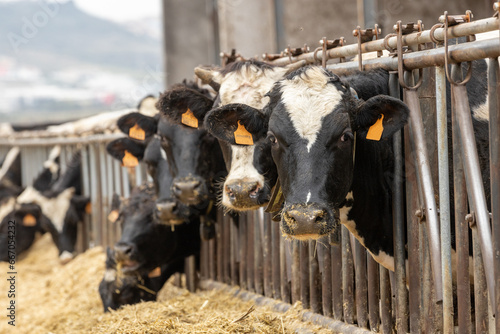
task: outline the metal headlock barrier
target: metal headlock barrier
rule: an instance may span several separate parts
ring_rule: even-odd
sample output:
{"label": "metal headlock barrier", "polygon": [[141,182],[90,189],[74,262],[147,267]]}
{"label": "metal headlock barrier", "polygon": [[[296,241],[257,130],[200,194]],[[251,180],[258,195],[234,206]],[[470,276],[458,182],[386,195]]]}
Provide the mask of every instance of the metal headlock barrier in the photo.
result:
{"label": "metal headlock barrier", "polygon": [[[277,65],[300,61],[324,66],[338,75],[381,68],[390,71],[389,91],[393,97],[401,97],[410,108],[409,126],[394,136],[395,163],[393,203],[395,255],[395,272],[391,272],[378,264],[343,226],[339,234],[308,242],[284,239],[276,222],[261,209],[241,214],[237,223],[219,210],[215,239],[202,242],[199,287],[227,290],[242,298],[283,311],[299,301],[304,306],[303,318],[322,325],[337,333],[437,333],[500,333],[500,133],[499,74],[500,38],[449,45],[448,39],[499,30],[498,7],[496,2],[494,17],[471,22],[471,14],[456,16],[443,15],[432,29],[424,31],[421,24],[396,24],[394,33],[378,39],[379,29],[357,29],[358,44],[344,45],[344,39],[332,40],[322,39],[320,47],[312,52],[302,49],[288,49],[280,55],[264,55],[264,60]],[[105,144],[121,135],[97,135],[78,138],[22,138],[0,139],[0,155],[15,144],[21,148],[23,184],[29,184],[39,171],[51,145],[59,144],[63,147],[62,166],[77,149],[82,151],[83,192],[92,199],[92,215],[79,233],[79,251],[95,245],[111,246],[119,237],[119,227],[107,221],[112,194],[129,195],[130,187],[147,179],[144,167],[125,169],[105,152]],[[465,85],[458,64],[479,59],[489,59],[488,89],[491,214],[488,210]],[[446,79],[451,83],[452,138],[448,138],[446,102]],[[389,50],[392,56],[363,59],[363,53]],[[469,234],[472,235],[473,261],[469,260]],[[450,198],[453,198],[455,222],[451,220]],[[457,245],[455,252],[450,248],[453,236]],[[345,61],[350,56],[358,56],[359,61]],[[455,236],[450,233],[450,224],[455,224]],[[453,160],[447,156],[450,142]],[[453,178],[453,189],[449,189],[449,178]]]}

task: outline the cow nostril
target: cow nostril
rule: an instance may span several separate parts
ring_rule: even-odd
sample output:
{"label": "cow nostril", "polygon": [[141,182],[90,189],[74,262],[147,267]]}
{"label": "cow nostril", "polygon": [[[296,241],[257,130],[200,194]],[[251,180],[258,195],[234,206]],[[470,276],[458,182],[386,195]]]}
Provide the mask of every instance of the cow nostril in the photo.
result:
{"label": "cow nostril", "polygon": [[250,197],[254,197],[253,198],[257,197],[259,190],[260,192],[260,187],[258,183],[256,183],[251,189],[249,193]]}
{"label": "cow nostril", "polygon": [[193,181],[192,185],[193,187],[193,189],[199,188],[201,184],[201,182],[199,181]]}
{"label": "cow nostril", "polygon": [[229,188],[231,187],[226,186],[225,189],[225,191],[230,200],[234,200],[235,199],[235,195],[233,191]]}

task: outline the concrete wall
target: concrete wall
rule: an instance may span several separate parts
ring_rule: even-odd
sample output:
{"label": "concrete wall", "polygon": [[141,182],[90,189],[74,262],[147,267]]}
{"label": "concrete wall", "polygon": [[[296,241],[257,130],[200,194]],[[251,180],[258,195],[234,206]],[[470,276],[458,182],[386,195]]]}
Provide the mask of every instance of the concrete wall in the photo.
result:
{"label": "concrete wall", "polygon": [[216,26],[216,0],[163,0],[164,24],[164,56],[166,76],[165,83],[167,87],[184,79],[192,79],[194,76],[193,68],[201,64],[215,64],[218,60],[218,54]]}

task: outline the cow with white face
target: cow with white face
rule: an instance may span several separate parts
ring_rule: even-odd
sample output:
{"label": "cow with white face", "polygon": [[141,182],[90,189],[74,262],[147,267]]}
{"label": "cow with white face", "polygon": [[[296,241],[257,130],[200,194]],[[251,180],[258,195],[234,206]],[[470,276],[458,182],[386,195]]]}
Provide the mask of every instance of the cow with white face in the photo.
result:
{"label": "cow with white face", "polygon": [[[237,211],[244,211],[256,209],[267,204],[270,197],[270,190],[277,180],[277,172],[270,155],[270,143],[264,140],[265,132],[261,135],[248,132],[248,127],[254,128],[256,124],[246,122],[235,117],[235,109],[239,108],[248,113],[255,114],[256,118],[264,118],[260,111],[269,100],[265,95],[275,82],[280,79],[287,73],[303,65],[303,63],[294,64],[287,67],[278,67],[254,60],[230,63],[220,71],[196,68],[195,73],[204,81],[210,84],[214,89],[218,90],[218,96],[212,110],[201,113],[195,114],[199,122],[203,122],[208,131],[218,139],[223,152],[225,162],[229,172],[223,186],[222,197],[222,205],[227,209]],[[176,110],[166,110],[165,114],[174,122],[181,123],[180,116]]]}

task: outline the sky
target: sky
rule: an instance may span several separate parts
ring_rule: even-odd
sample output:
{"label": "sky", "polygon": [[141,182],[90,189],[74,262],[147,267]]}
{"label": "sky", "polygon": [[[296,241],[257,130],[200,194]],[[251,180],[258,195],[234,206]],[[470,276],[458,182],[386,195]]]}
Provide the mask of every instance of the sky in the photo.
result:
{"label": "sky", "polygon": [[[95,16],[119,22],[128,21],[152,16],[161,17],[161,0],[137,0],[133,1],[113,0],[74,0],[75,4],[82,10]],[[48,0],[49,2],[54,1],[61,3],[68,1],[66,0]],[[20,0],[0,0],[1,2],[22,1]]]}

